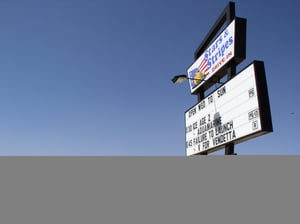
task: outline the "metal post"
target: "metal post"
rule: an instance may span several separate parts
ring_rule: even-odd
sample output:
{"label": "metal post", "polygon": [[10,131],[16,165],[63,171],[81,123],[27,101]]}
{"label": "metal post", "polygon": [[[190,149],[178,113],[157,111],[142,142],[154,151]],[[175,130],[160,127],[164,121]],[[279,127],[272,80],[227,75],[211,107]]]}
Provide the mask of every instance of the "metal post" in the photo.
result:
{"label": "metal post", "polygon": [[[229,63],[227,70],[227,80],[229,80],[235,76],[236,74],[236,65],[235,61],[231,61],[233,62]],[[237,155],[234,152],[234,143],[230,143],[225,145],[225,153],[223,154],[228,155]]]}
{"label": "metal post", "polygon": [[228,143],[230,144],[225,145],[225,155],[235,155],[234,150],[234,144],[232,143]]}
{"label": "metal post", "polygon": [[201,86],[197,95],[198,99],[197,100],[199,104],[204,98],[204,90],[202,86]]}
{"label": "metal post", "polygon": [[[230,1],[219,17],[207,35],[204,40],[197,49],[194,54],[194,59],[197,60],[209,45],[210,43],[213,39],[218,33],[224,24],[228,25],[234,20],[235,16],[235,3]],[[236,63],[233,59],[232,62],[228,64],[227,71],[227,80],[231,79],[232,77],[236,75]],[[234,153],[234,144],[232,143],[228,143],[230,144],[225,145],[225,155],[233,155]],[[198,103],[204,99],[205,91],[206,89],[202,86],[197,94],[197,99]],[[208,155],[208,152],[202,152],[201,155]]]}

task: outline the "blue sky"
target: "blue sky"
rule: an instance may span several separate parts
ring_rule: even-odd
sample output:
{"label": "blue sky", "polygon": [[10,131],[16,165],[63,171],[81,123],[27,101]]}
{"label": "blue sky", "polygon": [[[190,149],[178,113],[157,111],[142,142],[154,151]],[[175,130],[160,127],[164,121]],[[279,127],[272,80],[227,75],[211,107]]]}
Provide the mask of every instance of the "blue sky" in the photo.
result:
{"label": "blue sky", "polygon": [[[199,0],[46,0],[1,0],[0,5],[0,130],[0,155],[23,155],[138,156],[185,156],[185,139],[184,112],[198,101],[196,97],[190,94],[188,83],[173,85],[170,80],[176,74],[184,73],[192,62],[194,52],[228,2],[224,0],[203,1]],[[299,108],[299,54],[300,20],[299,16],[300,2],[295,0],[275,1],[236,1],[236,15],[247,19],[247,57],[236,69],[240,71],[254,60],[263,60],[265,64],[270,100],[274,132],[235,146],[235,150],[239,155],[260,154],[299,154],[298,138]]]}

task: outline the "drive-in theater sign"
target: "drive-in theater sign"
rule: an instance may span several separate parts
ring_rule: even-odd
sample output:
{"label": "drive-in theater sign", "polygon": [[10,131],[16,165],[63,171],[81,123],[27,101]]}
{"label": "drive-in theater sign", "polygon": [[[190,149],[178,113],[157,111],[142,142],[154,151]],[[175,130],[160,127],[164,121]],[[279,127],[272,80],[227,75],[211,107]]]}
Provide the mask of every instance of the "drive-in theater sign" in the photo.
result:
{"label": "drive-in theater sign", "polygon": [[[212,28],[200,46],[195,53],[195,61],[187,70],[187,76],[189,80],[190,88],[192,94],[198,95],[198,103],[185,112],[186,154],[188,156],[199,154],[206,154],[229,146],[233,148],[233,145],[273,131],[267,86],[264,63],[263,61],[254,61],[236,75],[236,66],[245,59],[246,45],[246,19],[235,17],[234,3],[230,2]],[[228,80],[204,98],[204,92],[212,86],[220,81],[227,74]],[[219,30],[227,24],[223,30]]]}

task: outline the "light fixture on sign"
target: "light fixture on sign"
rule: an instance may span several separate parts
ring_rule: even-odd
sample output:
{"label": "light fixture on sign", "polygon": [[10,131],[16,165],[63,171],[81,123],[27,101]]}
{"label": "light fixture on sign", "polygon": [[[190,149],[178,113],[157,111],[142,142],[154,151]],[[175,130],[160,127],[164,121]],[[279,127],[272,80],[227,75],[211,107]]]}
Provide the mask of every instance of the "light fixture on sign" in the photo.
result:
{"label": "light fixture on sign", "polygon": [[186,75],[182,74],[181,75],[177,75],[172,78],[172,82],[176,84],[179,83],[181,83],[187,80],[190,80],[203,81],[202,79],[190,78]]}
{"label": "light fixture on sign", "polygon": [[[181,83],[187,80],[192,80],[201,81],[205,82],[206,80],[194,78],[188,77],[187,75],[181,74],[182,75],[177,75],[172,78],[172,82],[175,84]],[[218,82],[216,83],[222,84],[224,83],[219,80],[215,82]]]}

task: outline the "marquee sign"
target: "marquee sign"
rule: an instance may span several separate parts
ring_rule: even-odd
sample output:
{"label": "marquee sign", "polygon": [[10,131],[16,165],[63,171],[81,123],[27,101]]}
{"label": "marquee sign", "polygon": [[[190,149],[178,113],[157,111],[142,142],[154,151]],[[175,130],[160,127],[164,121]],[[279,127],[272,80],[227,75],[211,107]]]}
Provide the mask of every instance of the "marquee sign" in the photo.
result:
{"label": "marquee sign", "polygon": [[[264,68],[264,63],[260,61],[255,61],[229,81],[220,87],[211,94],[187,111],[185,113],[186,139],[186,152],[187,156],[198,154],[202,152],[210,152],[215,151],[223,147],[229,143],[238,143],[249,139],[272,131],[272,126],[270,108]],[[226,58],[232,50],[231,47],[231,28],[230,26],[221,34],[225,41],[224,54]],[[213,48],[209,48],[206,53],[208,54],[213,52]],[[226,41],[224,35],[229,35]],[[210,68],[209,72],[214,68]],[[226,42],[228,47],[226,49]],[[210,75],[213,73],[208,73]]]}
{"label": "marquee sign", "polygon": [[[227,26],[223,32],[219,34],[216,38],[211,44],[195,62],[188,68],[187,73],[189,78],[191,93],[195,93],[199,88],[201,86],[205,84],[207,85],[210,78],[215,75],[220,77],[226,73],[220,70],[231,60],[235,58],[239,58],[238,62],[245,58],[245,28],[239,28],[245,25],[246,21],[240,18],[236,18]],[[237,44],[240,47],[237,50]]]}

